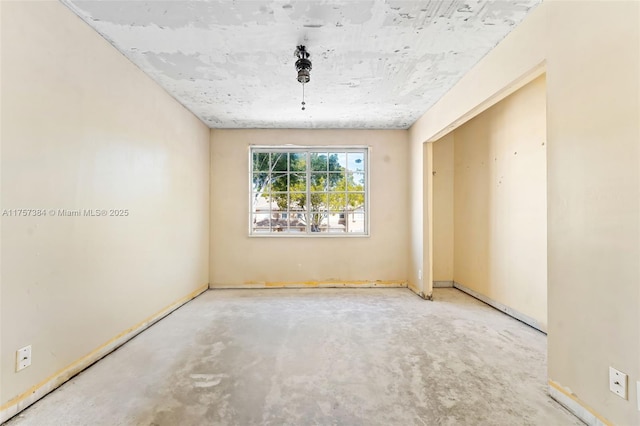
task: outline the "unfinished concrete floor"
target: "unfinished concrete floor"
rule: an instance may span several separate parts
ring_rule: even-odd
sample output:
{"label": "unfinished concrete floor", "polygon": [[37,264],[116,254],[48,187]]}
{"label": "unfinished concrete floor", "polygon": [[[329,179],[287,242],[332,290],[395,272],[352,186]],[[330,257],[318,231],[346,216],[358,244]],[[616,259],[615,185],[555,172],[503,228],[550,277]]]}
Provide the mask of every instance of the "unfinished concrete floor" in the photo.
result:
{"label": "unfinished concrete floor", "polygon": [[435,289],[435,302],[424,301],[406,289],[308,289],[302,290],[220,290],[206,292],[7,423],[11,426],[41,425],[259,425],[579,425],[583,424],[546,395],[546,336],[454,289]]}

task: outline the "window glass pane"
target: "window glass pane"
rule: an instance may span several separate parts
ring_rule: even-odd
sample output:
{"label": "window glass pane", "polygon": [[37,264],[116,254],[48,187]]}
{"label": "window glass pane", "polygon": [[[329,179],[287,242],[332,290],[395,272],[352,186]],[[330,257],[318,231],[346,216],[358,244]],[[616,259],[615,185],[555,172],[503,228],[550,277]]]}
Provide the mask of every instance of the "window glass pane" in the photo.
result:
{"label": "window glass pane", "polygon": [[269,167],[269,158],[270,154],[262,152],[254,152],[252,156],[253,167],[252,168],[254,172],[268,172],[270,168]]}
{"label": "window glass pane", "polygon": [[291,171],[295,171],[306,172],[306,153],[289,153],[289,162],[290,160],[289,169]]}
{"label": "window glass pane", "polygon": [[340,154],[338,153],[328,153],[328,171],[339,171],[343,170],[343,166],[342,168],[339,161],[340,159]]}
{"label": "window glass pane", "polygon": [[351,152],[347,154],[347,162],[349,171],[364,171],[364,153],[351,153]]}
{"label": "window glass pane", "polygon": [[346,189],[345,180],[345,176],[344,172],[329,172],[328,177],[328,187],[329,191],[343,191]]}
{"label": "window glass pane", "polygon": [[269,214],[254,214],[252,224],[254,230],[260,232],[270,232],[270,225]]}
{"label": "window glass pane", "polygon": [[316,153],[314,152],[310,154],[311,160],[311,171],[328,171],[328,157],[327,153]]}
{"label": "window glass pane", "polygon": [[288,225],[288,220],[283,216],[286,216],[286,213],[276,212],[272,212],[271,219],[271,228],[273,232],[282,232],[287,229]]}
{"label": "window glass pane", "polygon": [[349,210],[353,210],[360,209],[364,208],[365,204],[365,193],[363,192],[360,193],[356,192],[351,192],[347,194],[347,205]]}
{"label": "window glass pane", "polygon": [[314,192],[323,191],[327,191],[327,173],[312,173],[310,179],[311,179],[310,184],[310,191]]}
{"label": "window glass pane", "polygon": [[294,173],[289,175],[289,191],[306,191],[306,174]]}
{"label": "window glass pane", "polygon": [[292,211],[302,211],[306,210],[306,192],[304,193],[291,193],[290,198],[289,209]]}
{"label": "window glass pane", "polygon": [[309,214],[310,222],[310,228],[311,232],[325,232],[327,228],[327,213],[313,212]]}
{"label": "window glass pane", "polygon": [[269,169],[273,172],[286,172],[288,169],[288,157],[287,153],[279,152],[271,152],[271,169]]}
{"label": "window glass pane", "polygon": [[365,233],[365,218],[364,213],[360,213],[356,212],[357,213],[350,213],[346,221],[347,232],[352,233]]}
{"label": "window glass pane", "polygon": [[288,174],[279,173],[271,175],[270,186],[271,192],[286,192],[288,188]]}
{"label": "window glass pane", "polygon": [[289,194],[286,192],[281,192],[277,193],[272,193],[271,196],[272,200],[271,207],[272,210],[280,211],[284,211],[288,210],[289,202],[289,198],[288,200]]}
{"label": "window glass pane", "polygon": [[329,221],[328,232],[335,233],[344,233],[346,229],[345,224],[345,218],[344,220],[345,215],[344,213],[336,212],[331,212],[329,216]]}
{"label": "window glass pane", "polygon": [[337,165],[336,170],[346,170],[347,168],[347,157],[346,153],[342,152],[343,153],[338,153],[332,154],[336,156],[337,161]]}
{"label": "window glass pane", "polygon": [[310,200],[310,206],[312,211],[323,211],[328,210],[328,194],[324,193],[311,193]]}
{"label": "window glass pane", "polygon": [[363,191],[365,183],[365,174],[361,172],[357,172],[355,173],[350,173],[348,177],[348,191]]}
{"label": "window glass pane", "polygon": [[345,210],[346,206],[347,198],[347,194],[343,192],[337,192],[333,193],[328,193],[328,201],[329,209],[335,211],[341,211]]}
{"label": "window glass pane", "polygon": [[306,233],[306,221],[304,221],[303,214],[295,212],[290,212],[289,217],[289,232],[294,233]]}
{"label": "window glass pane", "polygon": [[252,197],[252,211],[257,213],[268,212],[270,211],[270,204],[271,200],[269,195],[266,195],[258,193],[254,193]]}
{"label": "window glass pane", "polygon": [[252,178],[252,188],[254,192],[260,192],[264,190],[267,185],[269,180],[268,173],[253,173]]}

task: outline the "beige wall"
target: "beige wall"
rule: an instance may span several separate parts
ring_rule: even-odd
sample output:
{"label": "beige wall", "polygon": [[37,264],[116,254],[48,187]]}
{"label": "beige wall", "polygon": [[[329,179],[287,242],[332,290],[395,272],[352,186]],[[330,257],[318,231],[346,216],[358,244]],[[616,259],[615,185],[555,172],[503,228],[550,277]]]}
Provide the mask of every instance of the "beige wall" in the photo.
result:
{"label": "beige wall", "polygon": [[[551,1],[543,2],[522,24],[491,52],[411,128],[412,146],[437,139],[440,132],[447,132],[472,111],[482,109],[518,84],[542,63],[546,64],[547,88],[548,316],[548,376],[566,392],[570,390],[583,404],[616,424],[640,424],[635,384],[640,378],[640,127],[639,87],[640,63],[640,3],[627,1]],[[624,400],[608,391],[608,366],[613,366],[629,374],[629,400]],[[412,238],[412,247],[425,236],[419,235]],[[412,204],[412,211],[419,209],[420,200]],[[412,186],[422,186],[423,182],[412,180]]]}
{"label": "beige wall", "polygon": [[422,261],[423,267],[419,272],[418,276],[422,290],[419,294],[423,297],[430,299],[432,295],[433,285],[433,186],[433,144],[425,144],[423,147],[423,168],[422,179],[423,183],[422,194],[422,208],[423,214],[422,223],[422,227],[424,234],[424,248]]}
{"label": "beige wall", "polygon": [[545,78],[540,77],[454,131],[455,147],[454,280],[463,285],[534,319],[546,330],[547,322],[546,159],[546,139]]}
{"label": "beige wall", "polygon": [[[635,384],[640,378],[640,175],[640,23],[638,2],[586,3],[576,8],[564,2],[556,2],[549,16],[549,30],[555,39],[567,40],[563,44],[549,43],[548,74],[548,145],[549,325],[549,370],[551,379],[570,388],[606,417],[618,424],[640,424]],[[609,365],[629,374],[630,392],[628,402],[609,392],[606,383]]]}
{"label": "beige wall", "polygon": [[[208,210],[209,130],[96,33],[58,2],[2,2],[2,50],[1,209],[129,209],[128,217],[2,217],[0,406],[36,385],[118,335],[208,282]],[[14,372],[15,350],[30,343],[33,349],[33,365],[18,373]]]}
{"label": "beige wall", "polygon": [[[315,281],[406,280],[408,252],[408,204],[408,144],[406,131],[276,130],[211,130],[211,247],[210,280],[212,286],[264,285],[268,283],[297,283]],[[284,144],[309,145],[370,145],[370,237],[351,238],[248,237],[249,194],[248,155],[249,145],[279,145]]]}
{"label": "beige wall", "polygon": [[[423,144],[416,141],[414,136],[410,129],[409,133],[410,143],[410,157],[409,161],[410,183],[410,239],[409,268],[408,275],[410,288],[417,293],[424,293],[424,285],[425,281],[421,275],[419,279],[419,271],[424,270],[425,243],[425,231],[423,228],[423,223],[425,219],[424,211],[424,160],[425,152]],[[428,236],[426,241],[428,244]]]}
{"label": "beige wall", "polygon": [[430,298],[432,293],[433,283],[433,241],[432,237],[433,227],[432,215],[433,211],[433,144],[424,144],[421,134],[413,127],[408,131],[410,150],[409,168],[410,186],[410,202],[409,211],[410,215],[409,260],[409,288],[423,297]]}
{"label": "beige wall", "polygon": [[433,143],[433,234],[433,281],[453,281],[454,271],[454,131]]}

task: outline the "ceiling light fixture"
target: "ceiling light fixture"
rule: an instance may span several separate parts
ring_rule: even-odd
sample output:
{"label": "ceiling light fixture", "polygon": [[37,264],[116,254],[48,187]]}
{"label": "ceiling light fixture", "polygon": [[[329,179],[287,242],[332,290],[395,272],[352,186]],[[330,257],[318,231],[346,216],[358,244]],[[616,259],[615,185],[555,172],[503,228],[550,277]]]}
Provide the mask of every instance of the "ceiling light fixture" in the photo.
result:
{"label": "ceiling light fixture", "polygon": [[304,85],[310,81],[310,72],[312,68],[312,62],[308,59],[310,55],[307,51],[305,45],[301,45],[296,48],[294,55],[299,59],[296,60],[295,65],[297,72],[297,81],[302,84],[302,110],[304,111],[306,106],[304,95]]}

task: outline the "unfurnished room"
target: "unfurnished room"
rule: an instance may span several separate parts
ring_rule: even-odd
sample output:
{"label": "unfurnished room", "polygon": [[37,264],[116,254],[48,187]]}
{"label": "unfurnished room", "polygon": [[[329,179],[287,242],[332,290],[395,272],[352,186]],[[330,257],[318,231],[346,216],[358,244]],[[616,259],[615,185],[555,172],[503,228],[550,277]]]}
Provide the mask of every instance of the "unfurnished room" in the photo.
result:
{"label": "unfurnished room", "polygon": [[633,0],[238,0],[172,1],[67,0],[1,1],[0,13],[0,423],[10,426],[92,425],[640,425],[640,2]]}

